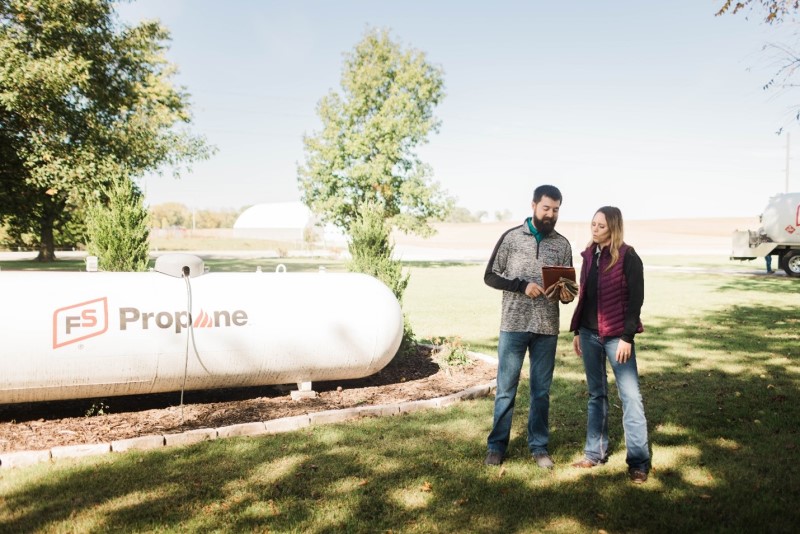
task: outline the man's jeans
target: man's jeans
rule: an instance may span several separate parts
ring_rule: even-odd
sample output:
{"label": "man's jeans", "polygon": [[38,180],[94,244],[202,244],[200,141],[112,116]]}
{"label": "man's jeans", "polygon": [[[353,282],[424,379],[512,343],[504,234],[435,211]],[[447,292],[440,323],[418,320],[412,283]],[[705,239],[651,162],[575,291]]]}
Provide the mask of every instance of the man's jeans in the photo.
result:
{"label": "man's jeans", "polygon": [[606,360],[610,362],[615,377],[619,397],[622,402],[623,416],[623,425],[627,454],[626,460],[629,467],[649,471],[650,457],[649,453],[647,424],[640,392],[634,346],[631,347],[631,356],[626,363],[616,362],[615,355],[620,338],[600,338],[597,332],[580,329],[580,343],[589,393],[587,434],[584,454],[588,459],[598,463],[605,463],[608,458],[608,413],[609,405]]}
{"label": "man's jeans", "polygon": [[527,332],[504,332],[499,333],[497,384],[494,408],[493,427],[487,441],[489,450],[505,454],[509,441],[515,400],[521,369],[526,352],[530,353],[530,404],[527,433],[529,451],[534,454],[547,453],[548,435],[549,393],[554,371],[557,335],[544,335]]}

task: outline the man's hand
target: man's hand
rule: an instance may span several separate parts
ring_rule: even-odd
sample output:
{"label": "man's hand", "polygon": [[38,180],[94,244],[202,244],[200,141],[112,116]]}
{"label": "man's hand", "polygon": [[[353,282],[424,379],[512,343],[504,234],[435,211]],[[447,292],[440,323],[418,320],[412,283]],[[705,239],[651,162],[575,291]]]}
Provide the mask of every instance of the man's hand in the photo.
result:
{"label": "man's hand", "polygon": [[577,335],[573,337],[573,347],[575,352],[578,357],[582,356],[582,351],[580,345],[580,336]]}
{"label": "man's hand", "polygon": [[527,284],[525,291],[525,294],[531,298],[536,298],[544,294],[544,289],[539,285],[533,282]]}
{"label": "man's hand", "polygon": [[572,302],[575,298],[575,293],[569,291],[566,287],[562,287],[560,291],[559,297],[561,303],[566,304]]}
{"label": "man's hand", "polygon": [[577,284],[571,280],[563,277],[561,277],[558,282],[554,283],[543,292],[546,298],[552,302],[559,300],[561,303],[566,304],[572,302],[579,292],[579,288]]}
{"label": "man's hand", "polygon": [[632,344],[624,341],[620,338],[617,348],[615,357],[617,362],[622,363],[626,363],[629,359],[631,355],[631,350]]}

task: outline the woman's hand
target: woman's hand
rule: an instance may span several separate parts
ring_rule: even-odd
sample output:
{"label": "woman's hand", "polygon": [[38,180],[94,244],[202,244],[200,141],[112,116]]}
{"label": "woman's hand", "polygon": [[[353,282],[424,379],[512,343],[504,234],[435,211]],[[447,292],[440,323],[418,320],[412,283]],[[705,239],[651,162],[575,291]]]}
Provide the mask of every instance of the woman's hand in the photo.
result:
{"label": "woman's hand", "polygon": [[580,345],[580,336],[574,336],[573,339],[573,347],[576,355],[580,357],[581,355],[582,357],[582,351]]}
{"label": "woman's hand", "polygon": [[617,347],[616,354],[615,358],[617,362],[622,363],[626,363],[629,359],[631,355],[632,349],[631,350],[632,344],[624,341],[620,339]]}

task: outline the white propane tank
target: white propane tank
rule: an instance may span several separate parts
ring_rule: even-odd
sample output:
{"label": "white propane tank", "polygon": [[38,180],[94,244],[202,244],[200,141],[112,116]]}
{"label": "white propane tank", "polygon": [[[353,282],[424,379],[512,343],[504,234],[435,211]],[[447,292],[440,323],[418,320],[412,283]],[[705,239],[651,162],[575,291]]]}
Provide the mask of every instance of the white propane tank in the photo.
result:
{"label": "white propane tank", "polygon": [[763,231],[773,242],[788,243],[800,243],[800,192],[795,192],[775,195],[771,197],[767,206],[762,213],[761,222]]}
{"label": "white propane tank", "polygon": [[[188,344],[187,390],[291,383],[358,378],[374,374],[390,362],[399,347],[403,331],[403,315],[396,297],[383,283],[367,275],[346,273],[212,273],[188,280],[159,273],[15,272],[1,271],[0,292],[4,297],[0,317],[4,335],[0,347],[0,403],[12,403],[177,391],[182,388]],[[189,287],[193,329],[189,328]]]}

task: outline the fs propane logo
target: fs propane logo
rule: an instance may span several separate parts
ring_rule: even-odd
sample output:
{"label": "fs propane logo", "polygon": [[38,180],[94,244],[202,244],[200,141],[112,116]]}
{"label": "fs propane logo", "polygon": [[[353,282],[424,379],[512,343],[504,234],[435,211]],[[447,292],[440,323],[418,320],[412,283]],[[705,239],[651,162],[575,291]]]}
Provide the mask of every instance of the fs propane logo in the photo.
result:
{"label": "fs propane logo", "polygon": [[[139,330],[144,331],[157,329],[173,331],[178,334],[190,327],[194,328],[239,327],[247,324],[249,315],[243,310],[232,311],[220,310],[207,313],[202,309],[195,319],[187,311],[160,312],[143,311],[134,307],[121,307],[119,311],[119,331]],[[57,348],[103,334],[109,329],[107,297],[104,297],[57,309],[53,315],[53,349]]]}
{"label": "fs propane logo", "polygon": [[[143,330],[148,330],[152,328],[173,329],[177,334],[189,327],[190,316],[186,311],[164,312],[143,312],[136,308],[119,308],[119,318],[120,330],[124,331],[130,328],[139,328]],[[192,322],[192,328],[243,326],[247,324],[248,318],[247,314],[244,310],[226,311],[215,311],[209,314],[201,310],[199,315]]]}
{"label": "fs propane logo", "polygon": [[57,348],[103,334],[108,330],[108,309],[107,298],[104,297],[60,308],[53,313],[53,349]]}

